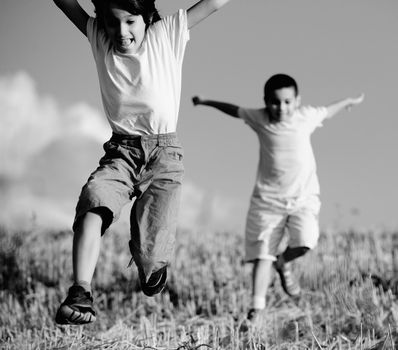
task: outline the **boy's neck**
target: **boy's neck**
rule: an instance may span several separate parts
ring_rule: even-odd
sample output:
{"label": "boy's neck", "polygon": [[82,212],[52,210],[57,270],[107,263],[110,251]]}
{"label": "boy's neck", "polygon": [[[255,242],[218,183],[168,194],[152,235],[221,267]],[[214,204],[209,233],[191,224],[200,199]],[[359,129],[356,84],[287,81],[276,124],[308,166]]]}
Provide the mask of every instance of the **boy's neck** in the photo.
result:
{"label": "boy's neck", "polygon": [[276,124],[282,121],[281,120],[280,118],[275,118],[270,112],[267,108],[266,106],[264,109],[264,110],[267,115],[270,122],[270,123],[275,124]]}
{"label": "boy's neck", "polygon": [[297,107],[294,111],[290,117],[284,120],[281,117],[275,116],[265,107],[264,110],[267,115],[269,119],[270,123],[275,124],[279,123],[283,121],[287,121],[291,119],[293,117],[297,110]]}

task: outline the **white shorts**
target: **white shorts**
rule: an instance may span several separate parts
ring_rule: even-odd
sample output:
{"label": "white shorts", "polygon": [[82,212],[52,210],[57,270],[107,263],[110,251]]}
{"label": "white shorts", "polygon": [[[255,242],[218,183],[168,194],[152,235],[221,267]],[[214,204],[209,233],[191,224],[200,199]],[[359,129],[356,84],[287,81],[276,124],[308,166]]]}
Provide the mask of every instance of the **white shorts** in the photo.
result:
{"label": "white shorts", "polygon": [[288,247],[307,247],[311,249],[315,247],[317,243],[319,235],[319,213],[321,204],[318,195],[313,195],[302,198],[278,199],[270,200],[266,202],[261,200],[257,197],[252,196],[247,217],[246,226],[245,247],[246,261],[250,261],[258,259],[263,259],[276,260],[276,255],[280,253],[279,248],[286,233],[288,236]]}

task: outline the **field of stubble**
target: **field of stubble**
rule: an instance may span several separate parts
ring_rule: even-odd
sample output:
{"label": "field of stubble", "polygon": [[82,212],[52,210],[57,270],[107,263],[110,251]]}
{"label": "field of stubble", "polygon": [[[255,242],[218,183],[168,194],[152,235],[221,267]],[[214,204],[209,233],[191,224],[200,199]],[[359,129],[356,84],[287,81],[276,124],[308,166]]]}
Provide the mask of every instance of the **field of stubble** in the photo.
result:
{"label": "field of stubble", "polygon": [[242,264],[243,238],[241,234],[229,232],[179,231],[175,260],[170,268],[168,286],[161,295],[151,298],[146,297],[140,292],[135,268],[129,268],[128,234],[109,233],[105,236],[93,286],[98,318],[94,324],[82,327],[70,326],[56,326],[53,320],[58,305],[64,298],[71,279],[71,232],[44,232],[38,228],[27,232],[12,232],[3,228],[0,233],[0,349],[204,349],[359,349],[398,349],[398,232],[323,232],[317,248],[295,264],[295,269],[305,292],[301,304],[295,305],[284,294],[276,277],[267,296],[267,312],[257,325],[248,324],[245,319],[250,300],[250,266]]}

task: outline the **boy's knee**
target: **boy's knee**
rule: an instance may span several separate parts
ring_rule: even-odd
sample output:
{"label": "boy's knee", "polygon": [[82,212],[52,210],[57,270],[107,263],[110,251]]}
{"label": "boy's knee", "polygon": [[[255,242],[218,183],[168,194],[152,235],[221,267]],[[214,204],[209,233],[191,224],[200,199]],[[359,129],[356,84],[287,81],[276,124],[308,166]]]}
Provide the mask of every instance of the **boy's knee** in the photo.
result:
{"label": "boy's knee", "polygon": [[293,248],[296,249],[299,254],[302,255],[306,254],[310,249],[311,248],[304,246],[299,247]]}
{"label": "boy's knee", "polygon": [[310,250],[310,248],[305,246],[302,246],[298,247],[288,247],[283,254],[284,261],[287,262],[291,261],[304,255]]}
{"label": "boy's knee", "polygon": [[73,226],[74,233],[80,233],[84,230],[89,227],[97,226],[101,231],[102,236],[106,230],[112,222],[113,216],[111,210],[105,207],[94,208],[89,210],[89,211],[77,218]]}
{"label": "boy's knee", "polygon": [[106,229],[108,229],[112,222],[113,216],[113,214],[111,210],[105,207],[97,207],[99,208],[95,208],[90,211],[91,212],[97,215],[101,218],[102,222],[101,230],[101,234],[103,234],[104,233]]}

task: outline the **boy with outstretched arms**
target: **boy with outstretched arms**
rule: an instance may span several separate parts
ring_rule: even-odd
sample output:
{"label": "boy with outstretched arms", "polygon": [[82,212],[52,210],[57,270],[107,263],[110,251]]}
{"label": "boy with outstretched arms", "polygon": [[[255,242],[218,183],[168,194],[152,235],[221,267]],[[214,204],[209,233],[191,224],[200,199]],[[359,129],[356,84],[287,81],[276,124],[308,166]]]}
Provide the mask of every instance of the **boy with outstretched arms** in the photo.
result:
{"label": "boy with outstretched arms", "polygon": [[[265,298],[270,279],[271,266],[273,265],[280,277],[283,290],[293,299],[298,300],[302,290],[292,272],[290,262],[304,254],[316,246],[319,234],[318,214],[320,209],[319,186],[316,170],[316,164],[310,138],[314,130],[322,125],[324,120],[328,119],[344,109],[349,109],[363,101],[364,95],[353,98],[346,98],[324,107],[302,106],[297,84],[293,78],[284,74],[276,74],[267,81],[264,88],[264,96],[265,108],[253,109],[244,108],[228,103],[204,99],[197,96],[193,98],[194,105],[204,105],[213,107],[233,117],[242,119],[257,133],[260,144],[260,156],[255,186],[252,194],[246,223],[245,244],[245,261],[253,263],[252,278],[252,305],[247,317],[253,320],[265,306]],[[285,251],[279,254],[279,246],[286,230],[289,236],[288,245]]]}

